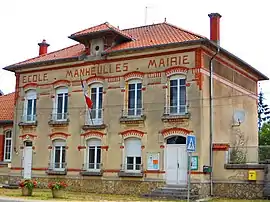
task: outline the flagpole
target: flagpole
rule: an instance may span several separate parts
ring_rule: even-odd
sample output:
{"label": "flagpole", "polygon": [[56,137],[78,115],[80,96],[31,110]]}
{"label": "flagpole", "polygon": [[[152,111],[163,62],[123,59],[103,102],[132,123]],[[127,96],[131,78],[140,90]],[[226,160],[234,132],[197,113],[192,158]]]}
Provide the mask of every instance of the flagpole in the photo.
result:
{"label": "flagpole", "polygon": [[[88,109],[88,113],[89,113],[92,125],[94,125],[91,112],[91,108],[87,107]],[[80,78],[82,85],[83,89],[83,93],[85,93],[84,90],[85,86],[84,86],[81,78],[81,74],[80,77]],[[85,100],[86,102],[86,97]]]}

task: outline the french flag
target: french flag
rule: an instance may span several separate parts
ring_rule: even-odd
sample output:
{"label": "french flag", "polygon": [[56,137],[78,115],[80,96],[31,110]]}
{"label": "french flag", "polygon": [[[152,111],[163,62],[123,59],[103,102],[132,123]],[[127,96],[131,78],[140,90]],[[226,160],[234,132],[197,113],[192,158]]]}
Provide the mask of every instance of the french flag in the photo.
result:
{"label": "french flag", "polygon": [[92,109],[93,105],[93,103],[91,99],[87,94],[87,87],[86,82],[81,80],[81,83],[84,94],[85,100],[87,105],[89,109]]}

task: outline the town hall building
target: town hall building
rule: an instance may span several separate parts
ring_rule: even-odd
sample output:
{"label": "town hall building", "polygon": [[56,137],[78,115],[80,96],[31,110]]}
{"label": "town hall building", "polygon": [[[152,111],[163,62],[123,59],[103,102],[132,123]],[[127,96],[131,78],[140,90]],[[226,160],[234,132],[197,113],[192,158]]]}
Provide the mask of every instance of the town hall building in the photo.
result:
{"label": "town hall building", "polygon": [[[113,26],[107,22],[75,33],[68,37],[77,44],[52,52],[48,51],[50,45],[45,39],[39,44],[39,56],[3,68],[15,73],[16,79],[15,97],[14,122],[12,134],[12,158],[8,175],[11,182],[23,178],[35,178],[42,182],[55,178],[64,180],[73,184],[72,189],[111,193],[146,193],[157,187],[168,185],[179,186],[186,186],[188,177],[188,164],[186,148],[186,135],[196,135],[197,149],[192,155],[191,181],[193,186],[201,194],[208,195],[211,188],[218,192],[218,186],[226,183],[232,172],[224,168],[229,148],[235,140],[234,133],[237,127],[245,137],[247,146],[258,146],[257,119],[257,87],[258,81],[269,79],[250,65],[226,50],[220,47],[220,14],[213,12],[210,16],[210,39],[166,22],[121,30]],[[87,93],[93,104],[91,109],[87,108],[82,87],[82,80],[87,86]],[[211,95],[209,80],[211,72],[210,59],[213,66],[213,94]],[[213,106],[213,131],[211,131],[209,110]],[[213,168],[212,173],[204,170],[205,165]],[[234,119],[239,115],[244,115],[245,121]],[[213,105],[209,104],[212,95]],[[212,145],[209,143],[212,134]],[[210,181],[214,183],[212,188]]]}

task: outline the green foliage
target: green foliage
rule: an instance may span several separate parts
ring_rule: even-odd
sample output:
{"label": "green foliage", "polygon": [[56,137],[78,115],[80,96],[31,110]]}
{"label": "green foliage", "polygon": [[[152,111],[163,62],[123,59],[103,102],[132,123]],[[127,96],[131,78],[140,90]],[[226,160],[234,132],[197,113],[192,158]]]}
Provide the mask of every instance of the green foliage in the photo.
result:
{"label": "green foliage", "polygon": [[22,180],[19,182],[19,186],[22,187],[26,187],[31,190],[33,190],[33,188],[37,187],[38,184],[36,180],[32,180],[26,179],[27,180]]}
{"label": "green foliage", "polygon": [[264,123],[259,133],[259,143],[260,147],[259,148],[259,156],[260,162],[264,162],[265,160],[270,159],[270,122],[266,123]]}
{"label": "green foliage", "polygon": [[258,101],[258,125],[259,131],[261,130],[262,126],[265,121],[270,121],[270,109],[269,105],[265,104],[264,101],[264,96],[262,90],[259,94]]}
{"label": "green foliage", "polygon": [[53,190],[54,189],[58,190],[61,189],[66,188],[68,185],[64,182],[51,182],[48,184],[48,188]]}

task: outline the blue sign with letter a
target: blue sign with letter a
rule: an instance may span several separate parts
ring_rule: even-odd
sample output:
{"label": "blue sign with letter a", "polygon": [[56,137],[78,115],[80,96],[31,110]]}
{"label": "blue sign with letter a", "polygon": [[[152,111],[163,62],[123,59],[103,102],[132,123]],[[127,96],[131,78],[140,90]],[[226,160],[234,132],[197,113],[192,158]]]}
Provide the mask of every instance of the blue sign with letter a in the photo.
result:
{"label": "blue sign with letter a", "polygon": [[186,146],[187,152],[195,152],[196,150],[196,136],[192,135],[188,135],[187,137]]}

